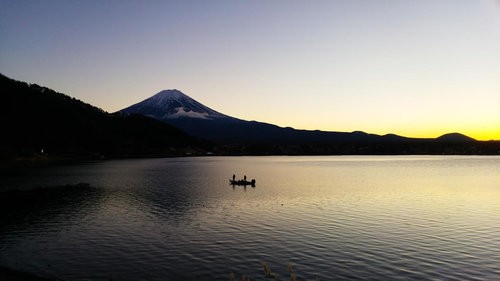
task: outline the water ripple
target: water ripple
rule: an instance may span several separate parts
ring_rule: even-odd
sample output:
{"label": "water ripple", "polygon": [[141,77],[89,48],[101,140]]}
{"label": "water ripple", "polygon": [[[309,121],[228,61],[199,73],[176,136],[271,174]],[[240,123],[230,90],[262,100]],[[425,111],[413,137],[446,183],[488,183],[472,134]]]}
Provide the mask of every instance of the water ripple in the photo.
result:
{"label": "water ripple", "polygon": [[[383,158],[382,162],[370,157],[308,158],[251,158],[164,159],[113,161],[92,165],[70,167],[55,174],[75,175],[75,182],[96,180],[91,185],[100,187],[70,192],[58,189],[43,194],[30,192],[0,198],[4,204],[0,208],[0,265],[36,273],[42,276],[73,280],[229,280],[229,273],[244,274],[255,280],[264,277],[261,262],[267,263],[276,275],[287,281],[288,276],[287,263],[294,264],[299,280],[311,280],[317,276],[322,280],[500,280],[500,227],[498,223],[500,190],[500,159],[441,158],[437,162],[434,157]],[[254,188],[227,187],[227,176],[241,170],[256,177],[259,184]]]}

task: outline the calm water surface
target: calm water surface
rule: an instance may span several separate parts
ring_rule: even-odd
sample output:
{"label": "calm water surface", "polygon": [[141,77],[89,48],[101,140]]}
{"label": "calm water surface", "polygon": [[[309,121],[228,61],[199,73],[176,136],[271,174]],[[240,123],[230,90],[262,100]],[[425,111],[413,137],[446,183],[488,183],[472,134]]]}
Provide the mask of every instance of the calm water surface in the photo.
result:
{"label": "calm water surface", "polygon": [[[74,280],[230,280],[230,273],[249,276],[253,280],[264,280],[261,262],[266,262],[281,280],[289,280],[287,264],[293,264],[299,280],[310,280],[318,276],[320,280],[364,279],[369,280],[457,280],[500,280],[500,157],[382,156],[345,156],[341,157],[223,157],[125,160],[46,168],[2,176],[0,198],[0,265],[55,279]],[[257,179],[256,187],[230,187],[227,180],[234,174]],[[40,189],[36,186],[59,186],[82,182],[91,186]]]}

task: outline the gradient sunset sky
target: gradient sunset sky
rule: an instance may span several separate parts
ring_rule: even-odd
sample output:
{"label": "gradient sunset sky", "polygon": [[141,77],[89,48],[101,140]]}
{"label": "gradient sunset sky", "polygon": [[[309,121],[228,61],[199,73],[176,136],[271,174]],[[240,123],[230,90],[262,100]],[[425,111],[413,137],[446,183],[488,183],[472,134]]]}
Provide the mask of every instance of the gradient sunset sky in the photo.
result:
{"label": "gradient sunset sky", "polygon": [[362,1],[352,0],[338,1],[240,1],[236,0],[190,1],[96,1],[56,0],[40,1],[0,0],[0,72],[14,79],[46,86],[112,112],[138,102],[164,89],[178,89],[202,103],[222,113],[246,120],[254,120],[302,129],[316,129],[332,131],[362,131],[379,134],[393,133],[413,137],[433,137],[452,132],[460,132],[480,140],[500,139],[500,0]]}

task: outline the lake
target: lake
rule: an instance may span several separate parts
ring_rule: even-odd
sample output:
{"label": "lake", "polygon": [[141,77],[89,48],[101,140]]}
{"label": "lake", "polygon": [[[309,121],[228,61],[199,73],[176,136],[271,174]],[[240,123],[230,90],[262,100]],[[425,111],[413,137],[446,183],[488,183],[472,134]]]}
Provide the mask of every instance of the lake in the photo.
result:
{"label": "lake", "polygon": [[[298,280],[353,280],[431,280],[500,280],[500,157],[460,156],[332,156],[304,157],[212,157],[118,160],[31,169],[23,172],[4,174],[1,179],[0,234],[0,265],[58,280],[231,280],[231,272],[239,279],[242,274],[254,280],[264,280],[264,262],[280,280],[291,280],[287,265],[291,264]],[[228,181],[234,173],[239,178],[256,179],[256,187],[230,186]]]}

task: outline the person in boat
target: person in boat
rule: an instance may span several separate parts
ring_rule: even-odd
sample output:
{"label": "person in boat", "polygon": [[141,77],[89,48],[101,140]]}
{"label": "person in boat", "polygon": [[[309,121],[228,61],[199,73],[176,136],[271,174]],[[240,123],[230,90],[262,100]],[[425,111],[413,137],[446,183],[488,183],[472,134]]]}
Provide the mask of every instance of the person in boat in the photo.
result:
{"label": "person in boat", "polygon": [[244,175],[244,182],[246,182],[246,175]]}
{"label": "person in boat", "polygon": [[235,175],[234,173],[232,177],[234,183],[235,180]]}

